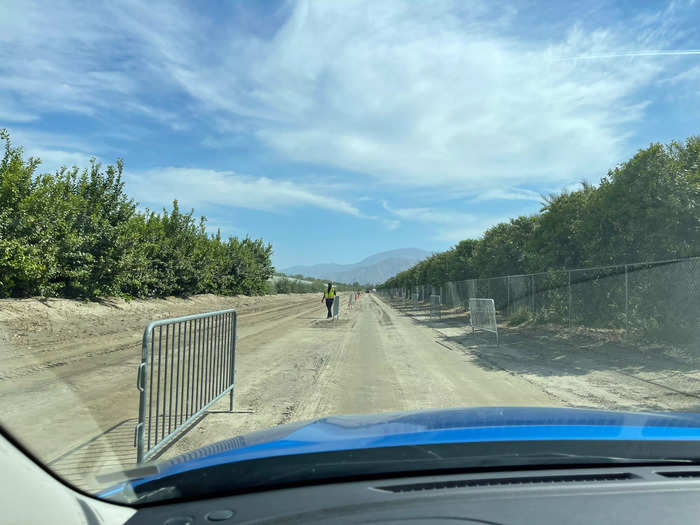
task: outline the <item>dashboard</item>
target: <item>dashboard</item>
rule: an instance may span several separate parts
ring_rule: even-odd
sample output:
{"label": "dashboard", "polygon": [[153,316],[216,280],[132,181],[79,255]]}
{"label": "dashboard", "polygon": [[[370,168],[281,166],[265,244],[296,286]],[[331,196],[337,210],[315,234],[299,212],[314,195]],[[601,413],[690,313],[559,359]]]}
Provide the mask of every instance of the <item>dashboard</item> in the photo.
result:
{"label": "dashboard", "polygon": [[590,469],[586,468],[509,472],[492,472],[466,475],[430,476],[347,482],[284,489],[212,499],[142,508],[128,520],[128,525],[147,524],[181,525],[218,523],[225,524],[256,522],[273,523],[398,523],[571,524],[615,523],[620,524],[686,524],[700,521],[700,468],[690,467],[644,467]]}

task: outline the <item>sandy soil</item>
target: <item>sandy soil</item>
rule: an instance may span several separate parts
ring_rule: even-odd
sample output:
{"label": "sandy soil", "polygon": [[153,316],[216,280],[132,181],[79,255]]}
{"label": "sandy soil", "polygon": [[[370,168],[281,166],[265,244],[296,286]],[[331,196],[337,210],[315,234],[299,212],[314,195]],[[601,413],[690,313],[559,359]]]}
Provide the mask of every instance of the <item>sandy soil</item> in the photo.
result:
{"label": "sandy soil", "polygon": [[100,485],[93,474],[125,468],[134,464],[133,432],[138,410],[138,397],[135,385],[142,329],[149,320],[232,307],[239,310],[239,338],[236,353],[235,409],[229,413],[227,399],[216,404],[164,452],[164,458],[222,439],[275,425],[329,415],[466,406],[569,406],[635,410],[650,409],[698,411],[700,407],[700,372],[693,349],[637,348],[584,335],[501,327],[501,344],[497,347],[491,334],[472,334],[463,313],[430,320],[424,309],[389,303],[367,294],[351,309],[343,303],[340,320],[329,322],[316,294],[254,298],[201,296],[186,300],[80,303],[58,300],[0,301],[0,421],[58,473],[82,487],[93,489]]}
{"label": "sandy soil", "polygon": [[465,313],[451,312],[440,319],[431,319],[426,308],[406,306],[398,302],[394,306],[418,323],[431,328],[447,345],[453,345],[471,356],[483,366],[505,370],[535,385],[568,406],[617,410],[650,410],[700,412],[700,349],[696,346],[666,346],[626,342],[620,333],[606,331],[577,329],[567,330],[550,326],[510,327],[499,324],[500,345],[496,345],[494,335],[484,332],[473,335]]}
{"label": "sandy soil", "polygon": [[235,307],[239,313],[239,349],[243,351],[258,339],[274,340],[277,334],[286,332],[296,318],[320,311],[318,295],[295,294],[263,297],[222,297],[202,295],[187,299],[170,299],[143,301],[113,300],[93,303],[54,299],[0,300],[0,423],[23,442],[38,457],[67,478],[82,486],[86,472],[110,470],[134,463],[133,433],[138,413],[138,393],[135,387],[136,373],[141,354],[140,343],[145,325],[152,320]]}

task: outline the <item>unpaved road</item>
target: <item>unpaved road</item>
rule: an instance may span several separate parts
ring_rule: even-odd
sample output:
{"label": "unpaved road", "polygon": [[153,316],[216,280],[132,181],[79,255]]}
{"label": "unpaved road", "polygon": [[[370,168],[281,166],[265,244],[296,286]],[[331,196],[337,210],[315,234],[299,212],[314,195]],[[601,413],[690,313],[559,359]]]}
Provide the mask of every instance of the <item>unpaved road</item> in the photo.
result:
{"label": "unpaved road", "polygon": [[[5,322],[5,340],[0,332],[0,421],[19,436],[60,474],[86,488],[97,487],[93,472],[115,470],[134,464],[133,433],[138,406],[135,382],[140,353],[139,340],[144,325],[152,319],[235,306],[240,311],[234,412],[229,412],[227,400],[215,405],[162,455],[168,457],[224,438],[285,423],[330,415],[469,406],[577,406],[634,410],[657,409],[698,411],[700,404],[700,374],[694,352],[665,349],[634,349],[583,338],[563,338],[522,330],[506,330],[499,348],[486,336],[472,335],[463,315],[439,320],[429,320],[423,311],[389,303],[367,294],[350,310],[344,302],[339,321],[323,320],[325,312],[316,294],[235,299],[210,297],[131,305],[106,305],[98,316],[94,307],[83,315],[57,315],[52,319],[41,317],[42,310],[9,312],[15,303],[0,303]],[[56,302],[52,309],[68,308],[64,302]]]}
{"label": "unpaved road", "polygon": [[126,302],[117,300],[101,304],[59,300],[1,300],[0,306],[0,423],[14,434],[39,457],[69,479],[81,484],[83,476],[88,472],[112,470],[134,463],[133,433],[138,411],[138,393],[135,387],[136,370],[140,360],[140,345],[144,327],[150,320],[235,307],[239,313],[239,349],[243,351],[261,340],[274,340],[276,336],[289,330],[299,317],[308,316],[319,311],[319,294],[230,298],[203,295],[192,298]]}

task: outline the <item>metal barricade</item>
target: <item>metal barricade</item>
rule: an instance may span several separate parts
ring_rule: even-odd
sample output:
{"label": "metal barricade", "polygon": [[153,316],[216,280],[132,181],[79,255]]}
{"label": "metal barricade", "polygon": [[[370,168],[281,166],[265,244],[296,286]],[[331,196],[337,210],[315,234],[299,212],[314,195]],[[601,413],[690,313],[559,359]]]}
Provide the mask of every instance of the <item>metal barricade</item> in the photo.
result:
{"label": "metal barricade", "polygon": [[332,314],[334,319],[338,319],[339,317],[339,307],[340,303],[339,296],[335,295],[332,307]]}
{"label": "metal barricade", "polygon": [[441,318],[441,295],[432,294],[430,297],[430,317],[433,318],[438,317],[436,318]]}
{"label": "metal barricade", "polygon": [[228,393],[230,397],[229,410],[233,410],[234,371],[237,319],[236,310],[225,310],[151,322],[145,329],[142,342],[142,359],[138,369],[137,386],[140,392],[139,417],[135,432],[134,445],[137,449],[137,462],[141,463],[148,460],[200,416],[208,407]]}
{"label": "metal barricade", "polygon": [[469,305],[470,323],[472,327],[472,334],[478,330],[482,330],[494,333],[496,337],[496,344],[499,345],[499,339],[496,316],[495,303],[492,298],[469,298]]}

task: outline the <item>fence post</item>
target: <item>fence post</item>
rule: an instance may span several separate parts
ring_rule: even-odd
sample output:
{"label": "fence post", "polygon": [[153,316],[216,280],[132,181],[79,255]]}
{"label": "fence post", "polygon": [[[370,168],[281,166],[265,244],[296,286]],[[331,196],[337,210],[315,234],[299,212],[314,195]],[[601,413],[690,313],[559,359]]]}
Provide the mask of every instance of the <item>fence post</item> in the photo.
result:
{"label": "fence post", "polygon": [[507,274],[506,279],[507,294],[506,309],[506,315],[510,315],[510,276],[508,275]]}
{"label": "fence post", "polygon": [[572,327],[572,300],[571,277],[571,272],[570,270],[567,272],[568,276],[568,326],[570,330]]}
{"label": "fence post", "polygon": [[[233,341],[231,349],[230,364],[230,370],[229,372],[231,385],[235,384],[235,351],[237,344],[237,311],[232,313],[233,320],[232,335]],[[229,411],[232,412],[234,405],[234,388],[231,388],[230,392],[230,396],[229,403],[230,407]]]}
{"label": "fence post", "polygon": [[137,381],[137,389],[139,392],[139,408],[138,421],[135,429],[134,444],[137,450],[137,463],[142,463],[145,452],[144,439],[145,430],[146,398],[146,390],[147,370],[149,362],[149,339],[150,331],[147,327],[142,338],[142,358],[138,368]]}
{"label": "fence post", "polygon": [[627,335],[629,331],[629,299],[628,276],[628,266],[626,263],[624,267],[625,287],[625,331]]}

